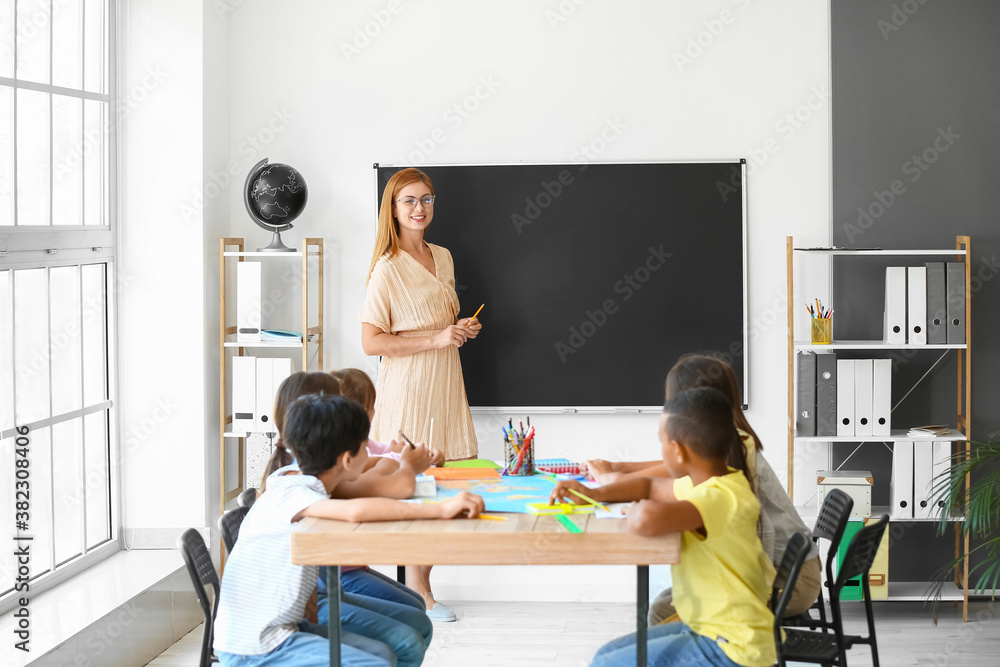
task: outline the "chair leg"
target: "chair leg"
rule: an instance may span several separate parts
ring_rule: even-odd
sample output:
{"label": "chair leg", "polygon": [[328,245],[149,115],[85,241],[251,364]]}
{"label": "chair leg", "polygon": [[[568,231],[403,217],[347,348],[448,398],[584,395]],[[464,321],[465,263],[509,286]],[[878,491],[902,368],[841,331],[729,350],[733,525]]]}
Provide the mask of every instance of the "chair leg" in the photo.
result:
{"label": "chair leg", "polygon": [[880,667],[879,662],[877,648],[876,634],[873,611],[868,580],[868,574],[867,570],[864,574],[863,592],[869,635],[868,639],[872,653],[873,667]]}

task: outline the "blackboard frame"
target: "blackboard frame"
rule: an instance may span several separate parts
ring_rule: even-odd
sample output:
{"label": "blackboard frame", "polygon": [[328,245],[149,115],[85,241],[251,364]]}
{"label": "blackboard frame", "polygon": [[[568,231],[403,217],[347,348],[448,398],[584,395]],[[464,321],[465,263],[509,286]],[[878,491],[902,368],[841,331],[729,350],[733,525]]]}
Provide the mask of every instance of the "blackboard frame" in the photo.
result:
{"label": "blackboard frame", "polygon": [[[724,185],[738,192],[741,216],[740,233],[740,248],[742,287],[741,301],[742,309],[741,343],[738,355],[742,361],[736,367],[744,402],[742,406],[744,410],[749,409],[749,360],[748,293],[748,254],[747,231],[748,216],[747,191],[747,162],[745,158],[726,160],[644,161],[605,162],[595,161],[570,162],[464,163],[406,164],[373,163],[374,189],[374,203],[373,220],[376,227],[380,201],[385,180],[381,178],[382,172],[392,173],[408,167],[413,167],[423,170],[488,167],[513,167],[544,168],[575,167],[581,171],[591,166],[604,167],[647,165],[656,166],[671,165],[730,165],[739,175],[737,180],[731,180]],[[535,405],[505,404],[501,405],[470,405],[472,412],[483,414],[501,412],[556,414],[625,414],[658,413],[662,410],[662,405]],[[728,354],[729,350],[715,350]],[[721,190],[724,184],[717,182]]]}

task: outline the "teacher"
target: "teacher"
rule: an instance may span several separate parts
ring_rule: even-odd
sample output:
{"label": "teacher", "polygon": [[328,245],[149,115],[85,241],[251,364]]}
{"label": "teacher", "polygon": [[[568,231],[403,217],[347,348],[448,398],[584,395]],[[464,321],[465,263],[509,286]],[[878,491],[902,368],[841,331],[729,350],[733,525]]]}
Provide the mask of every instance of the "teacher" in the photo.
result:
{"label": "teacher", "polygon": [[[368,276],[364,306],[359,318],[362,322],[362,343],[365,354],[382,356],[376,387],[375,415],[371,427],[371,438],[387,443],[401,431],[414,441],[441,449],[448,460],[475,458],[478,454],[478,444],[467,399],[458,348],[477,336],[482,326],[475,318],[458,319],[459,309],[452,256],[447,249],[425,242],[423,237],[433,218],[435,194],[431,179],[419,169],[408,168],[395,173],[386,184],[380,206],[375,244]],[[429,617],[444,621],[455,620],[454,614],[432,597],[429,579],[430,567],[407,567],[407,583],[426,600]]]}

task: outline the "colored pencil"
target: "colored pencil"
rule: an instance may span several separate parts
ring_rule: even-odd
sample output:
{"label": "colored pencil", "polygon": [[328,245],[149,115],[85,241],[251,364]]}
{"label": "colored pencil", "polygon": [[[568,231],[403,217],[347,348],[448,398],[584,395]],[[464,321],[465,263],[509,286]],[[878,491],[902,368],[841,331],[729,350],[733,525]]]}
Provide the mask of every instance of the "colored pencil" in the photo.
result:
{"label": "colored pencil", "polygon": [[476,312],[470,319],[475,319],[481,311],[483,308],[485,304],[482,304],[478,310]]}
{"label": "colored pencil", "polygon": [[415,448],[415,446],[405,434],[400,429],[398,433],[402,438],[406,444],[412,448]]}
{"label": "colored pencil", "polygon": [[594,506],[600,508],[605,511],[609,511],[608,507],[577,491],[575,489],[569,488],[567,490],[582,499]]}
{"label": "colored pencil", "polygon": [[487,520],[500,521],[507,521],[506,517],[490,514],[484,514],[482,513],[478,515],[478,518]]}
{"label": "colored pencil", "polygon": [[558,514],[560,515],[555,515],[556,520],[565,527],[568,532],[573,533],[581,533],[583,532],[581,528],[567,516],[563,514]]}
{"label": "colored pencil", "polygon": [[432,417],[430,420],[430,431],[428,445],[429,449],[433,447],[433,443],[434,427],[435,419]]}

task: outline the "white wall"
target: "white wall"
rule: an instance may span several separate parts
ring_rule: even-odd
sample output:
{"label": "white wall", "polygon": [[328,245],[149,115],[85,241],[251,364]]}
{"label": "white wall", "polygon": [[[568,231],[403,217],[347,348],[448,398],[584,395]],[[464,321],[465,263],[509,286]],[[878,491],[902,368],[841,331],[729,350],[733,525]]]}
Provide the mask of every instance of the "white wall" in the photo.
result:
{"label": "white wall", "polygon": [[228,150],[228,23],[215,19],[198,0],[131,0],[122,3],[121,96],[124,107],[121,125],[120,298],[120,364],[119,413],[121,426],[122,516],[127,546],[171,548],[180,528],[208,525],[208,517],[218,515],[218,337],[218,237],[228,234],[229,214],[226,197],[203,200],[208,172]]}
{"label": "white wall", "polygon": [[[580,146],[592,145],[595,159],[607,161],[747,158],[750,162],[749,192],[750,376],[751,419],[779,476],[785,468],[786,430],[784,236],[794,234],[801,243],[827,243],[830,191],[828,0],[687,0],[682,2],[482,1],[439,0],[433,3],[373,0],[353,3],[298,2],[296,12],[273,12],[266,2],[245,1],[232,12],[232,146],[243,145],[245,166],[265,156],[300,168],[311,190],[308,207],[289,237],[321,236],[328,240],[327,366],[374,367],[362,352],[358,320],[375,229],[372,163],[560,162],[581,160]],[[657,456],[654,416],[537,416],[540,455],[561,456],[556,444],[586,457],[649,458]],[[482,454],[498,457],[500,444],[496,417],[476,416]],[[233,192],[232,233],[263,244],[267,234],[252,226]],[[279,114],[284,125],[278,133],[262,132]],[[603,151],[599,138],[610,122],[623,127],[607,133]],[[616,435],[599,441],[590,436],[599,431]]]}

